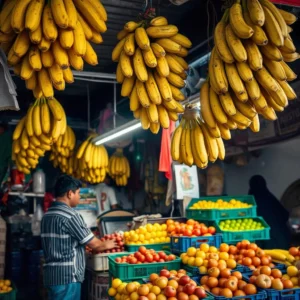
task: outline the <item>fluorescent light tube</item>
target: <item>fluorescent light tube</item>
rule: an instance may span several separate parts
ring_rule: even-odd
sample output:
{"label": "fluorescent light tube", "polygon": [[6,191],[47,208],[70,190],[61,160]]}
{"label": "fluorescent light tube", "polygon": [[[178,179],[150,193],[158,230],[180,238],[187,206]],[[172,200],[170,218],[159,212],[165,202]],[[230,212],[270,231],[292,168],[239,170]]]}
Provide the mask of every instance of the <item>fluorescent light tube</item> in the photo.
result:
{"label": "fluorescent light tube", "polygon": [[141,128],[141,122],[138,120],[134,120],[127,123],[108,132],[95,138],[94,138],[92,142],[96,144],[94,145],[100,145],[115,139],[122,136],[139,128]]}

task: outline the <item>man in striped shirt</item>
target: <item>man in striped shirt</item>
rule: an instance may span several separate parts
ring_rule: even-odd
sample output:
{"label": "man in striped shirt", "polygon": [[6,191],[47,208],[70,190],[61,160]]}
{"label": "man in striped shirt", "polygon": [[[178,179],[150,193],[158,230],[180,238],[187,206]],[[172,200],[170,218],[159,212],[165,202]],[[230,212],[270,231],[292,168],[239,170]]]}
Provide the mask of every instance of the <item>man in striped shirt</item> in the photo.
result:
{"label": "man in striped shirt", "polygon": [[103,242],[96,238],[90,230],[86,226],[81,215],[72,208],[77,206],[80,199],[79,190],[81,182],[67,175],[62,175],[57,181],[55,187],[55,194],[56,200],[42,219],[41,232],[42,244],[45,256],[44,275],[44,284],[48,289],[49,295],[48,300],[80,300],[81,288],[81,284],[84,280],[85,264],[85,245],[96,251],[100,251],[112,249],[116,246],[115,241],[109,240]]}

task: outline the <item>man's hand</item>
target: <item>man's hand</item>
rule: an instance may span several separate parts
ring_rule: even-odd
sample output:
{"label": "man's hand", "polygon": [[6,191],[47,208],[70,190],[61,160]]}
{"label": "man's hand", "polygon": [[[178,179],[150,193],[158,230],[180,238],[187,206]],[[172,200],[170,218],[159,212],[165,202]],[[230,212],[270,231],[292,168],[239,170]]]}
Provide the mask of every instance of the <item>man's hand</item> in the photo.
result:
{"label": "man's hand", "polygon": [[118,246],[118,245],[115,240],[105,240],[107,241],[103,241],[102,244],[103,250],[111,250],[109,249],[117,248]]}

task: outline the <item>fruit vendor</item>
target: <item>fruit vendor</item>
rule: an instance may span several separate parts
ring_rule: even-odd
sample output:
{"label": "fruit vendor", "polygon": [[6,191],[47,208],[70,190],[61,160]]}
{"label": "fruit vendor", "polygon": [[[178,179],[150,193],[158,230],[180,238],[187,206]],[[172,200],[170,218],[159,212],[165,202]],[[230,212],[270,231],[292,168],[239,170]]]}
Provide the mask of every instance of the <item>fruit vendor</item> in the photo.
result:
{"label": "fruit vendor", "polygon": [[41,232],[42,244],[45,256],[44,275],[44,285],[47,287],[49,294],[48,300],[69,300],[67,299],[77,300],[81,300],[81,284],[84,280],[85,264],[85,247],[86,245],[94,251],[98,252],[115,248],[116,245],[114,240],[101,241],[95,237],[88,227],[87,228],[80,214],[73,209],[78,205],[80,199],[79,190],[81,182],[67,175],[63,175],[56,180],[55,189],[55,194],[56,200],[42,219]]}

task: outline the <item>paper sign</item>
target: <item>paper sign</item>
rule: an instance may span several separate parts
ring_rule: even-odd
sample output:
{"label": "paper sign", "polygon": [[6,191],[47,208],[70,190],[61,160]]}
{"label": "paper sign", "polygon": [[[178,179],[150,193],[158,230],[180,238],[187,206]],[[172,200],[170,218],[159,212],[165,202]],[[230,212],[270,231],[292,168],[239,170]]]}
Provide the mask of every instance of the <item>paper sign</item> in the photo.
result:
{"label": "paper sign", "polygon": [[197,170],[196,166],[189,167],[185,165],[175,165],[174,168],[175,172],[176,184],[176,194],[177,194],[176,198],[179,199],[183,199],[185,196],[193,198],[199,198],[199,186]]}

